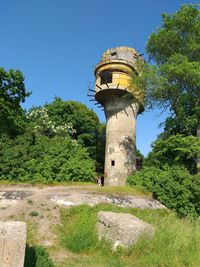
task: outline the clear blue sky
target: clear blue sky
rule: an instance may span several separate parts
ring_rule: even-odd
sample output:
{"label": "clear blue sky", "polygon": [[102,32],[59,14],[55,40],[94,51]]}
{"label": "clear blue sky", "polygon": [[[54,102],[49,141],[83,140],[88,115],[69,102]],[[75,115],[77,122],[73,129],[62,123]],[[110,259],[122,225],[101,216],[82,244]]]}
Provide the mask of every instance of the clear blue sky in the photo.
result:
{"label": "clear blue sky", "polygon": [[[106,121],[103,112],[97,109],[89,100],[87,96],[87,88],[90,81],[92,85],[94,81],[93,69],[96,64],[105,50],[112,47],[123,45],[134,47],[142,53],[145,53],[145,45],[149,36],[157,27],[161,25],[161,13],[173,13],[178,10],[181,4],[188,3],[192,1],[175,0],[59,0],[0,0],[0,17],[1,33],[0,66],[6,69],[12,68],[21,70],[24,74],[26,78],[25,82],[27,87],[32,93],[24,105],[27,109],[34,105],[42,105],[46,102],[51,102],[56,95],[64,100],[74,100],[82,102],[97,113],[101,121]],[[164,120],[165,115],[159,116],[159,111],[145,112],[138,117],[137,126],[137,145],[141,152],[146,155],[150,149],[150,145],[160,131],[158,128],[159,123]],[[193,1],[194,4],[199,1]]]}

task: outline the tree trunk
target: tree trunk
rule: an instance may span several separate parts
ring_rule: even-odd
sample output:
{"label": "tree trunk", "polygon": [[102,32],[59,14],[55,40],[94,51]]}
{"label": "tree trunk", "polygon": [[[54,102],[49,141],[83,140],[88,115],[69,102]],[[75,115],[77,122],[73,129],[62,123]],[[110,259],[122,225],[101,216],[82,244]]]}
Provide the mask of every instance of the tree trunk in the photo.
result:
{"label": "tree trunk", "polygon": [[[200,156],[198,156],[197,159],[197,173],[200,173]],[[200,140],[200,121],[197,129],[197,138],[199,138]]]}

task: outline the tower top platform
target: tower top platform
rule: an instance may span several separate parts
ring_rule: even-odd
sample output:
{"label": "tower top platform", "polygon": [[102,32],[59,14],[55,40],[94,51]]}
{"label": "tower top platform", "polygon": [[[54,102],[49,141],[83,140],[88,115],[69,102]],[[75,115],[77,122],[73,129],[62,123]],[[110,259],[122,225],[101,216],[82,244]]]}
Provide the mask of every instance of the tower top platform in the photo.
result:
{"label": "tower top platform", "polygon": [[118,47],[112,48],[105,51],[102,56],[99,62],[96,66],[95,72],[103,65],[105,65],[111,63],[119,63],[124,64],[129,66],[135,70],[136,68],[136,61],[139,59],[141,59],[137,51],[134,49],[130,47],[124,46],[120,46]]}

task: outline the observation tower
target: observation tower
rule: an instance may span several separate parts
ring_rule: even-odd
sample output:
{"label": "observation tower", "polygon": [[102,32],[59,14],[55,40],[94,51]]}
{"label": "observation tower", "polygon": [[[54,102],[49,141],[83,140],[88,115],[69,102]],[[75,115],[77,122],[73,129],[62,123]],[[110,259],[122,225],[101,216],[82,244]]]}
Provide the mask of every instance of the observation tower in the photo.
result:
{"label": "observation tower", "polygon": [[104,178],[105,185],[125,185],[126,179],[132,172],[136,170],[136,157],[135,153],[136,147],[136,121],[137,115],[143,111],[144,93],[138,90],[134,84],[133,73],[138,74],[137,66],[138,60],[142,60],[141,55],[138,54],[135,49],[124,46],[108,49],[103,54],[101,59],[95,69],[95,75],[96,79],[94,91],[94,101],[97,101],[104,109],[106,120],[106,137],[105,160]]}

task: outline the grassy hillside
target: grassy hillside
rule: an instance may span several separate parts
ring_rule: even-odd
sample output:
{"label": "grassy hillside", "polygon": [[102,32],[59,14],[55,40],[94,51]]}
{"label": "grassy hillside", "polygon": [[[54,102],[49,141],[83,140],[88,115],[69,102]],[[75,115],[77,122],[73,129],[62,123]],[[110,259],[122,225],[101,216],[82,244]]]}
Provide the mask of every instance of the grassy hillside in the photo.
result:
{"label": "grassy hillside", "polygon": [[[175,267],[186,266],[195,267],[200,266],[200,224],[198,221],[194,222],[187,219],[180,219],[173,213],[167,210],[142,210],[126,208],[121,208],[111,205],[106,205],[102,204],[95,207],[83,206],[74,207],[70,209],[61,209],[61,225],[59,225],[57,231],[60,241],[57,247],[49,252],[59,253],[60,248],[70,252],[70,256],[62,260],[57,260],[57,267],[89,266],[94,267],[132,267],[130,266],[139,267],[171,266]],[[127,250],[120,250],[112,252],[109,245],[105,242],[99,242],[96,235],[95,225],[97,220],[97,212],[103,210],[118,212],[128,212],[153,225],[156,231],[153,239],[149,240],[144,238],[139,241],[137,245]]]}

